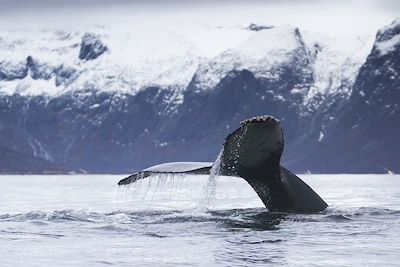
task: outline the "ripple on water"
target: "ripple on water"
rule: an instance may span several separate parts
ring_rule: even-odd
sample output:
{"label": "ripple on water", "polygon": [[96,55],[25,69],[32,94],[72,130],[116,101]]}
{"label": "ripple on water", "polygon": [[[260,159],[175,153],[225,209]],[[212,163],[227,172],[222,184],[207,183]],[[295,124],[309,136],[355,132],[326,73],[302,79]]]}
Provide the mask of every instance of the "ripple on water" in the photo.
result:
{"label": "ripple on water", "polygon": [[380,208],[360,207],[362,208],[336,209],[329,209],[323,212],[316,214],[298,214],[270,212],[262,208],[243,209],[211,210],[166,210],[123,211],[118,211],[103,213],[81,210],[63,210],[47,212],[37,211],[33,211],[25,213],[9,214],[0,214],[0,221],[28,222],[38,225],[47,225],[48,222],[69,221],[74,221],[92,223],[107,223],[112,222],[124,224],[125,223],[137,223],[152,224],[194,222],[216,222],[223,223],[245,227],[257,228],[262,225],[261,229],[268,230],[268,225],[272,226],[277,225],[282,221],[289,220],[293,221],[320,222],[332,221],[337,222],[365,219],[369,219],[375,217],[396,216],[400,215],[400,211],[388,209]]}

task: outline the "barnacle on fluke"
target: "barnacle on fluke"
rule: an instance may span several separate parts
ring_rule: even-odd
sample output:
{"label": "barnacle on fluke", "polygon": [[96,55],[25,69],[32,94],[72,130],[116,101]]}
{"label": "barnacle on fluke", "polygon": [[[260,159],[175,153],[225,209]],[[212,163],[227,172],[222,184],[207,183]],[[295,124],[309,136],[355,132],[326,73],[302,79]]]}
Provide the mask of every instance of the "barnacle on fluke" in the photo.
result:
{"label": "barnacle on fluke", "polygon": [[273,121],[279,123],[279,121],[275,118],[273,116],[267,115],[261,115],[263,116],[258,116],[246,119],[242,121],[241,120],[241,124],[243,124],[259,122]]}

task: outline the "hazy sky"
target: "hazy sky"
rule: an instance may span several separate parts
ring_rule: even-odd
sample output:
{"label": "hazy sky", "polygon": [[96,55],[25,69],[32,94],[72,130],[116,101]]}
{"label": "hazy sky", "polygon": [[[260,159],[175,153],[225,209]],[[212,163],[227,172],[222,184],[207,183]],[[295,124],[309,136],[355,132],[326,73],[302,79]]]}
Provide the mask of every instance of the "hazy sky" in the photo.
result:
{"label": "hazy sky", "polygon": [[306,30],[320,31],[330,33],[373,34],[381,27],[390,23],[395,17],[400,16],[400,0],[394,0],[294,0],[260,0],[256,1],[248,0],[138,0],[131,1],[124,0],[0,0],[0,19],[1,27],[20,27],[24,28],[39,27],[55,27],[62,26],[79,27],[84,25],[99,24],[107,25],[112,24],[124,27],[144,22],[171,25],[177,25],[201,23],[213,26],[228,26],[245,25],[251,22],[276,25],[288,24],[296,26]]}

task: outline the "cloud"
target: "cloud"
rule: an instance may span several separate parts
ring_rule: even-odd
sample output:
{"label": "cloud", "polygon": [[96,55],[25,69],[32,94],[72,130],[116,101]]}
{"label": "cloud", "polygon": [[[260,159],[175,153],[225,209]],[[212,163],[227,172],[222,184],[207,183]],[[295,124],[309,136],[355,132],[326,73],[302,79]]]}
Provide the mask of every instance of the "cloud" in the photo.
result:
{"label": "cloud", "polygon": [[[94,7],[92,8],[115,6],[183,6],[190,7],[194,5],[197,6],[224,5],[228,6],[234,4],[252,5],[252,4],[273,6],[282,5],[288,5],[300,6],[304,4],[313,4],[330,3],[333,5],[345,5],[355,1],[331,0],[253,0],[83,0],[85,1],[79,0],[0,0],[1,11],[8,10],[36,9],[47,8],[81,8]],[[374,3],[389,10],[400,7],[400,2],[397,0],[375,0]],[[368,2],[368,0],[359,0],[358,2],[363,3]]]}

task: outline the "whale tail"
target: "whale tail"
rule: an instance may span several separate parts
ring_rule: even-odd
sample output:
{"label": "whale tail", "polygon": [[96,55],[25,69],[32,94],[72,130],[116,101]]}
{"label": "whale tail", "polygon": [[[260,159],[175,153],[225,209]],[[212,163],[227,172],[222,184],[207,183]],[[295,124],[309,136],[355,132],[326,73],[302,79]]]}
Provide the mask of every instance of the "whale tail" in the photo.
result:
{"label": "whale tail", "polygon": [[[241,122],[241,126],[227,137],[224,144],[220,162],[218,163],[219,175],[232,176],[243,178],[251,185],[269,211],[311,213],[319,212],[325,209],[327,205],[318,194],[314,192],[311,188],[298,177],[285,168],[279,165],[284,145],[282,130],[277,120],[271,116],[259,116]],[[209,174],[213,164],[209,162],[175,162],[157,165],[138,172],[120,181],[118,185],[125,185],[158,173],[177,173],[200,174]]]}

